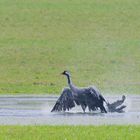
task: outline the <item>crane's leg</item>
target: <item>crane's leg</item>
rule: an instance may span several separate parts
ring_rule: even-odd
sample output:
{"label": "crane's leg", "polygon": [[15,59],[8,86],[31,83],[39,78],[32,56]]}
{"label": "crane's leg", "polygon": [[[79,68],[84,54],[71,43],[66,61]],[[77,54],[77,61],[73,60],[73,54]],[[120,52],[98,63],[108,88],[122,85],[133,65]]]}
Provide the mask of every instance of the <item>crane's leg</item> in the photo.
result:
{"label": "crane's leg", "polygon": [[85,105],[81,105],[83,111],[85,114],[86,106]]}
{"label": "crane's leg", "polygon": [[89,112],[98,110],[98,108],[97,107],[89,106],[88,107]]}

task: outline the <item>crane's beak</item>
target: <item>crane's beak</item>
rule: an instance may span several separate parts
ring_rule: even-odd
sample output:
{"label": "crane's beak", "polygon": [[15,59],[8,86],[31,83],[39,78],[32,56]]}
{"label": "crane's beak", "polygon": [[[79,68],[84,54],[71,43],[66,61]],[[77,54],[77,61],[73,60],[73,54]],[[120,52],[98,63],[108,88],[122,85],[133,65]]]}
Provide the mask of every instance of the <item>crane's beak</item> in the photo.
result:
{"label": "crane's beak", "polygon": [[61,75],[64,75],[64,72],[62,72]]}

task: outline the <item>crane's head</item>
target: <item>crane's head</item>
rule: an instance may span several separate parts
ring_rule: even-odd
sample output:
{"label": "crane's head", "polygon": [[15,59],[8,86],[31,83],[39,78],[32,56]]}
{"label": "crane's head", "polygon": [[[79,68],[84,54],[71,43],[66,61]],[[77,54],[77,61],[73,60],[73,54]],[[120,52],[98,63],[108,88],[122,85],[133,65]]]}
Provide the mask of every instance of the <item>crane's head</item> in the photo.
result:
{"label": "crane's head", "polygon": [[63,75],[70,76],[70,73],[69,72],[65,70],[65,71],[61,73]]}

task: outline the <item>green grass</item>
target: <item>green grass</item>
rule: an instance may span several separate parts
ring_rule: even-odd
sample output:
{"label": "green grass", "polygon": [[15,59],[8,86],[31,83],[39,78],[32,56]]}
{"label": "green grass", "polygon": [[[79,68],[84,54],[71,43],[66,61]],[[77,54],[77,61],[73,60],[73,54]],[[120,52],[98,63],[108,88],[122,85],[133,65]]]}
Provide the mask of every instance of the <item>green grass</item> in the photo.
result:
{"label": "green grass", "polygon": [[140,126],[0,126],[0,139],[3,140],[35,140],[80,140],[92,140],[90,139],[99,140],[138,140],[140,139],[140,135],[139,130],[140,132]]}
{"label": "green grass", "polygon": [[136,0],[132,2],[132,0],[76,0],[6,0],[0,0],[0,81],[0,93],[3,94],[10,93],[14,94],[23,93],[33,93],[37,94],[48,93],[52,94],[55,93],[59,93],[64,86],[66,86],[66,79],[62,77],[59,73],[66,69],[71,71],[73,79],[76,85],[85,86],[95,84],[103,93],[129,93],[140,94],[140,26],[139,28],[140,20],[140,1]]}

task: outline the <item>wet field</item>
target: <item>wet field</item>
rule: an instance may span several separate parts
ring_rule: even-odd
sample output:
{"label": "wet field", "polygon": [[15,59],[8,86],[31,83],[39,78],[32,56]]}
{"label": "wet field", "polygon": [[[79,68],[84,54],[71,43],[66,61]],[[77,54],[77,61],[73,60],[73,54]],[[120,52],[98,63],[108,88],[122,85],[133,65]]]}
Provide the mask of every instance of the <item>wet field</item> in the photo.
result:
{"label": "wet field", "polygon": [[[10,96],[0,96],[0,125],[48,125],[46,124],[53,125],[93,125],[114,124],[140,124],[140,96],[136,95],[128,95],[126,96],[126,100],[124,104],[128,106],[126,108],[124,113],[106,113],[108,114],[97,112],[90,112],[83,113],[81,108],[77,107],[73,109],[68,112],[60,112],[52,113],[50,112],[58,97],[59,96],[28,96],[24,95],[16,96],[12,96],[8,95]],[[119,99],[121,99],[121,95],[113,95],[109,96],[105,96],[105,97],[110,103],[115,101]]]}

